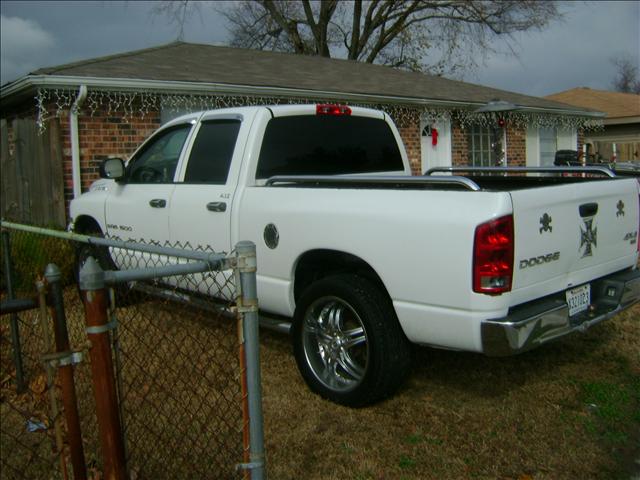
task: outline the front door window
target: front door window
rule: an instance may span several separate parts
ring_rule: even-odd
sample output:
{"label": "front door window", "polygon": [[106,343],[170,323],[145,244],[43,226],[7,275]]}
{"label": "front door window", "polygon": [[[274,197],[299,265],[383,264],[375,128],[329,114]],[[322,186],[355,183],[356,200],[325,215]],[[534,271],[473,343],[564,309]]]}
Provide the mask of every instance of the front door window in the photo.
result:
{"label": "front door window", "polygon": [[156,183],[172,183],[180,155],[187,136],[191,128],[191,124],[183,124],[163,130],[150,140],[136,153],[127,166],[127,182],[143,184]]}

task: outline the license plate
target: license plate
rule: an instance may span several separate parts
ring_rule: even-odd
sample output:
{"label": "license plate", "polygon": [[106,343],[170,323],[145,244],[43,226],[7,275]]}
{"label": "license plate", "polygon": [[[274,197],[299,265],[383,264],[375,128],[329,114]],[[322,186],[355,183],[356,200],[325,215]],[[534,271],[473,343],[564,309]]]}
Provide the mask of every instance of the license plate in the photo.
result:
{"label": "license plate", "polygon": [[569,316],[573,316],[588,309],[590,302],[590,284],[586,284],[566,291],[566,300],[569,310]]}

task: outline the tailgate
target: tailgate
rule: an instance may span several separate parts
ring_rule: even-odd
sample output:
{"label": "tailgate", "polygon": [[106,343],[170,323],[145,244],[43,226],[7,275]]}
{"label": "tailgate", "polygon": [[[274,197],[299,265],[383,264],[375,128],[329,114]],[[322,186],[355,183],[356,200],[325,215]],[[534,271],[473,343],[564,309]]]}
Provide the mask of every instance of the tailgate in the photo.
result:
{"label": "tailgate", "polygon": [[638,184],[635,179],[613,179],[593,181],[515,191],[510,192],[513,204],[515,239],[513,289],[513,304],[517,304],[588,282],[601,276],[635,265],[637,258],[639,199]]}

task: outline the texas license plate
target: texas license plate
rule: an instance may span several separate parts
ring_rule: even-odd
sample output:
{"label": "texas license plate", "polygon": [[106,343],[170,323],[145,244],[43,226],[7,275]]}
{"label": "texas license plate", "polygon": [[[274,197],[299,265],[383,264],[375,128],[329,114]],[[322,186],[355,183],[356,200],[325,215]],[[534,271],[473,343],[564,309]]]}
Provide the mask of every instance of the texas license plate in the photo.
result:
{"label": "texas license plate", "polygon": [[588,309],[590,302],[590,284],[586,284],[566,291],[566,300],[569,310],[569,316],[573,316]]}

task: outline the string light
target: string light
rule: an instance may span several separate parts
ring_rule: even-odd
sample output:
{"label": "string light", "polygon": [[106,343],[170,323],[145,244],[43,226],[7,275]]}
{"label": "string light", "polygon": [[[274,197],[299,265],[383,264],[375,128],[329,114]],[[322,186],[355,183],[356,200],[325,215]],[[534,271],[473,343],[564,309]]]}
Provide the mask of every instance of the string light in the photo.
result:
{"label": "string light", "polygon": [[[479,114],[472,109],[389,104],[367,104],[359,102],[338,101],[334,99],[237,95],[179,94],[126,91],[113,91],[95,90],[89,92],[81,110],[93,117],[97,112],[107,110],[107,117],[116,112],[122,114],[122,122],[127,123],[136,118],[142,118],[158,111],[167,111],[174,113],[244,106],[287,104],[346,103],[352,106],[374,108],[384,111],[400,126],[419,125],[420,119],[432,122],[447,120],[457,124],[464,130],[473,125],[488,127],[495,126],[499,120],[496,112]],[[500,112],[500,117],[509,125],[516,128],[539,127],[552,127],[568,129],[602,130],[603,120],[585,116],[565,115],[511,111],[512,112]],[[61,117],[71,109],[77,96],[77,91],[69,89],[39,89],[35,97],[38,129],[40,134],[44,133],[48,119]]]}

